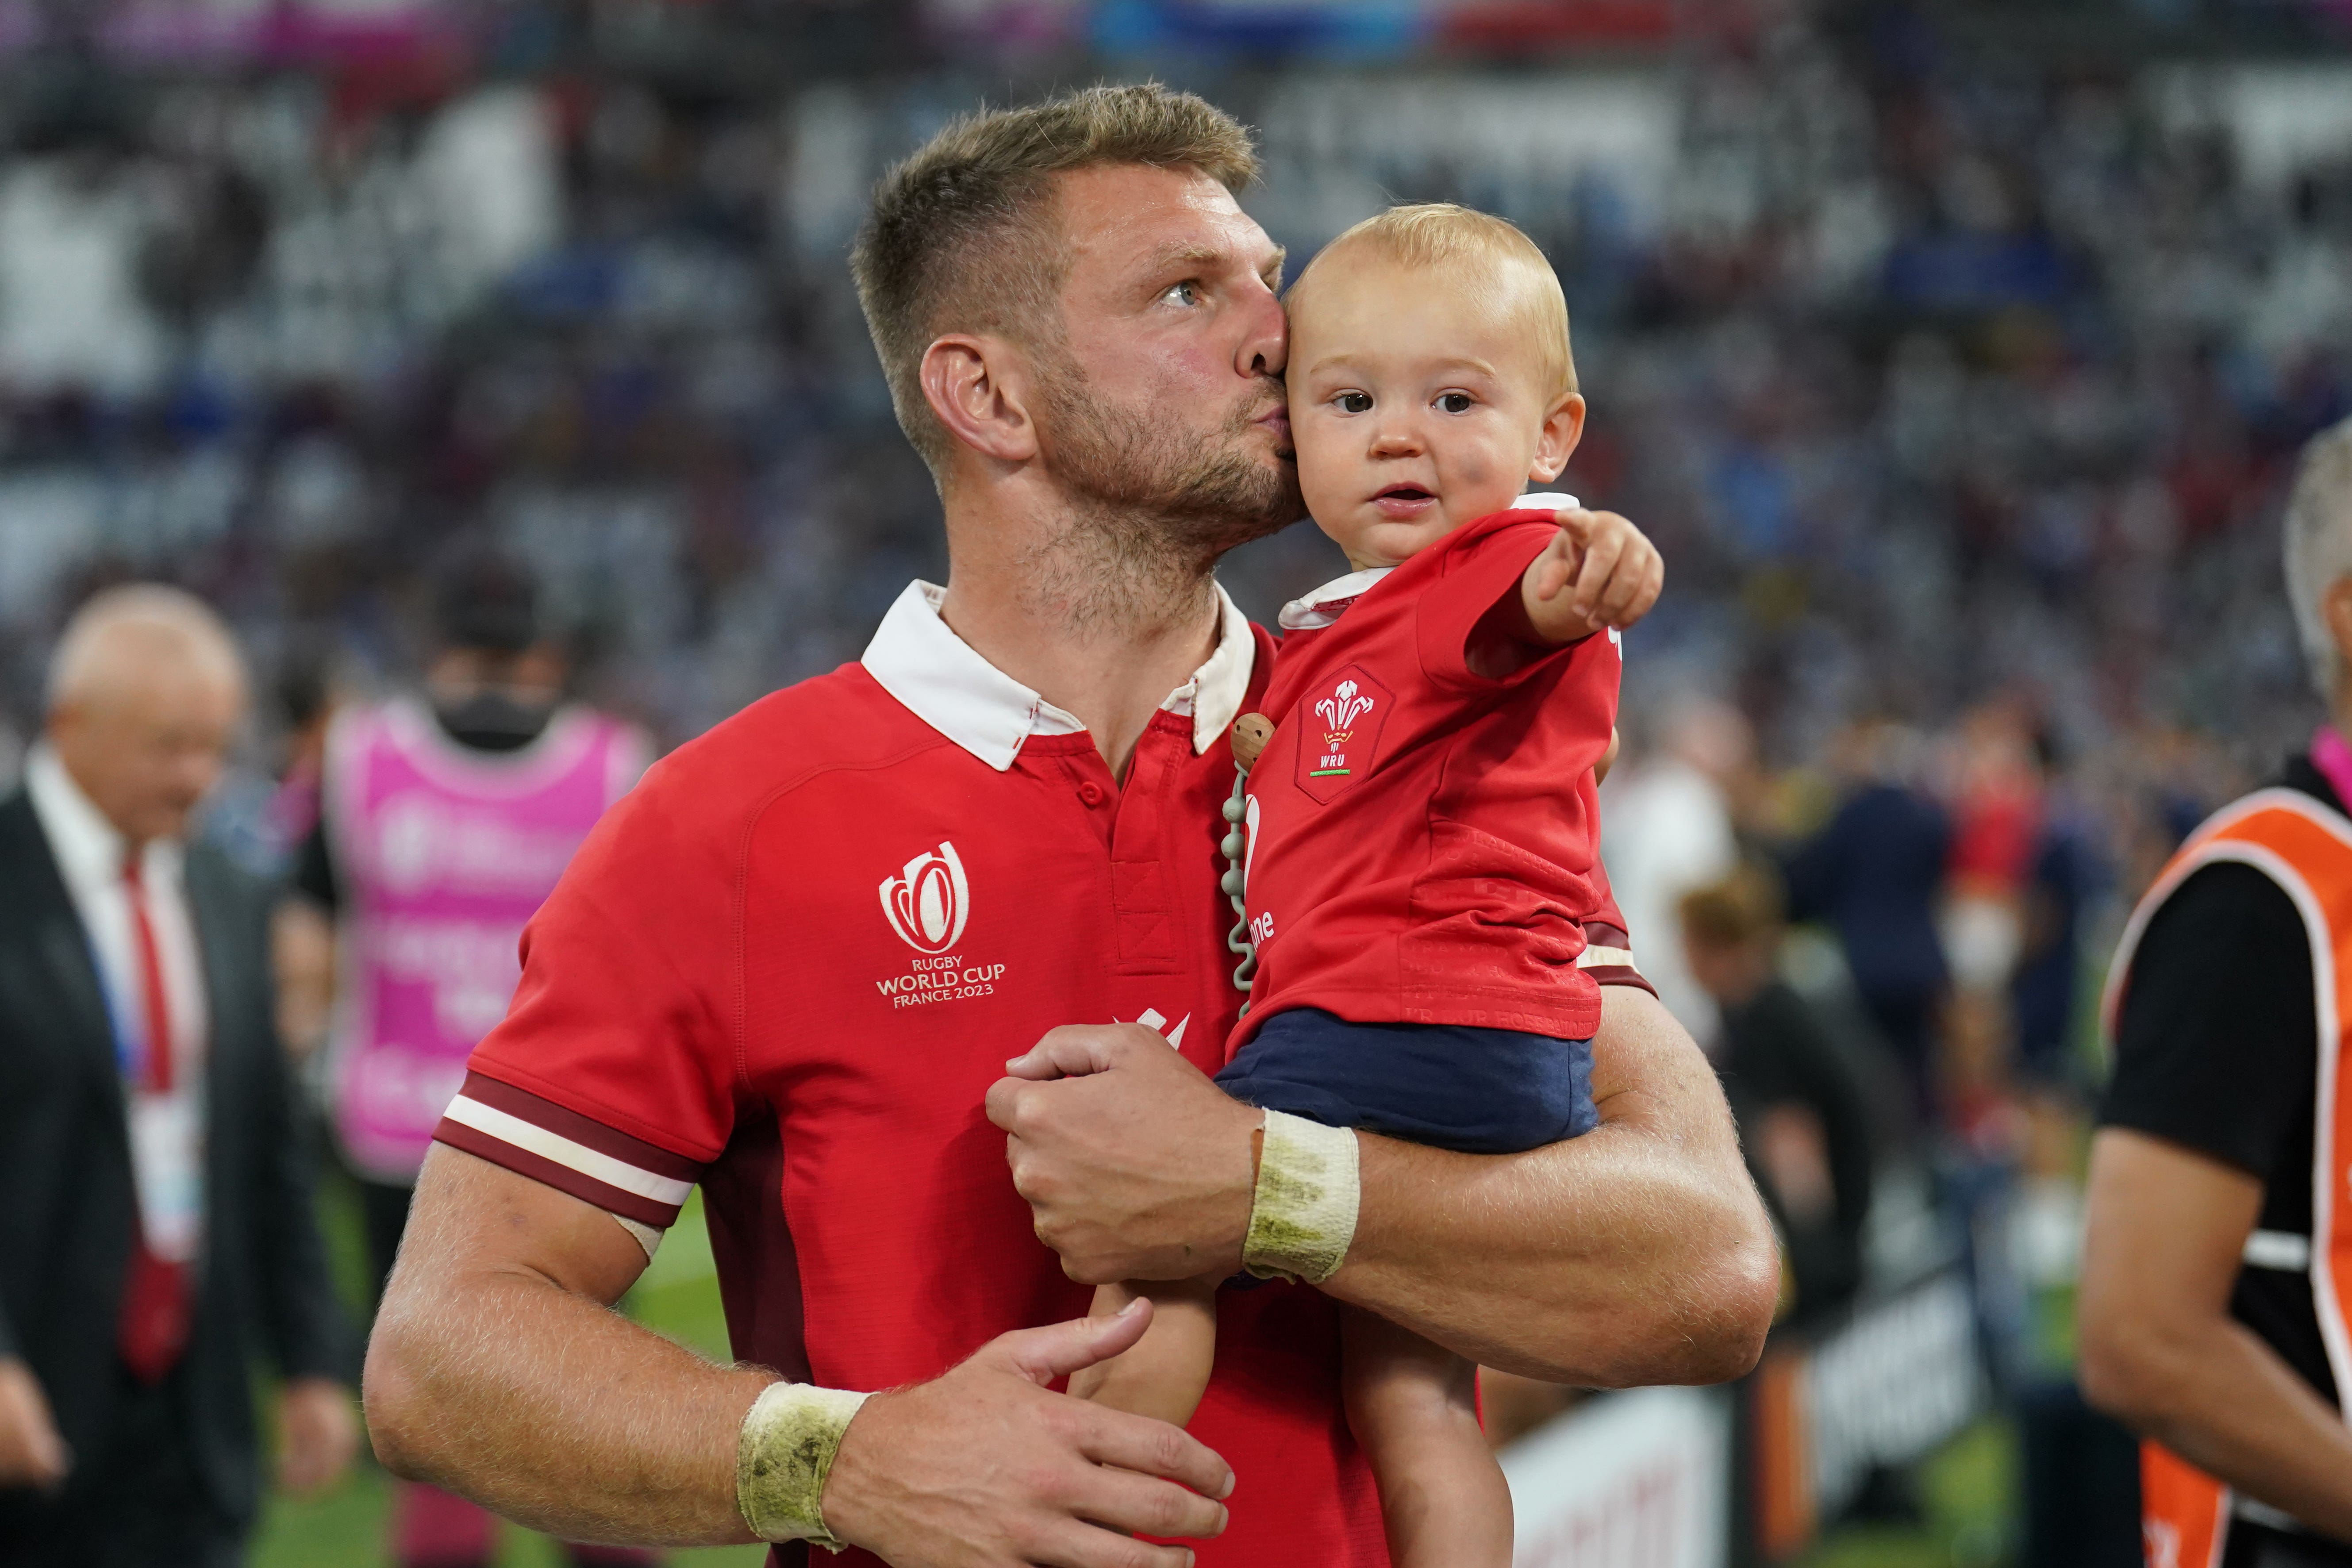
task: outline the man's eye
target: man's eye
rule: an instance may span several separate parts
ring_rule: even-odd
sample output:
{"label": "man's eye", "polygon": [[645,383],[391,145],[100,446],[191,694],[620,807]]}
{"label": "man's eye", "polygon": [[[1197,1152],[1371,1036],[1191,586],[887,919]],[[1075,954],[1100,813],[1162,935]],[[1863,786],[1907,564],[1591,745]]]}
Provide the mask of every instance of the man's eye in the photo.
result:
{"label": "man's eye", "polygon": [[1474,400],[1469,394],[1456,391],[1442,394],[1437,400],[1439,407],[1445,413],[1457,415],[1468,412],[1474,405]]}
{"label": "man's eye", "polygon": [[1370,411],[1374,402],[1369,395],[1358,390],[1340,393],[1334,400],[1341,412],[1350,414],[1362,414]]}
{"label": "man's eye", "polygon": [[1165,291],[1162,298],[1172,300],[1181,304],[1191,305],[1199,303],[1203,292],[1197,281],[1188,280],[1174,285]]}

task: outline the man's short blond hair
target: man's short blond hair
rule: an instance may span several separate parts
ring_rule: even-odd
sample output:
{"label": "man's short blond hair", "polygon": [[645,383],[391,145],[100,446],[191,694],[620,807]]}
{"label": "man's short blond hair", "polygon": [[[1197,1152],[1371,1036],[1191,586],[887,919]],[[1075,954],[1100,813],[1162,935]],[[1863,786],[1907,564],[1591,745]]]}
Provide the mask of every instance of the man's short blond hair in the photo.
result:
{"label": "man's short blond hair", "polygon": [[850,259],[859,298],[903,430],[937,475],[942,476],[951,440],[929,408],[919,385],[919,366],[929,344],[947,332],[994,333],[1032,347],[1062,341],[1057,296],[1066,274],[1067,254],[1055,231],[1054,176],[1094,166],[1125,164],[1197,171],[1236,194],[1256,180],[1258,165],[1249,132],[1234,118],[1196,96],[1150,84],[1097,87],[1019,109],[980,111],[957,120],[882,177]]}
{"label": "man's short blond hair", "polygon": [[1497,308],[1517,317],[1530,337],[1547,400],[1578,393],[1568,311],[1559,281],[1545,254],[1523,232],[1505,219],[1451,203],[1397,205],[1349,227],[1322,250],[1295,281],[1286,298],[1293,310],[1311,294],[1315,272],[1334,257],[1364,251],[1403,267],[1444,271],[1448,288],[1479,289]]}

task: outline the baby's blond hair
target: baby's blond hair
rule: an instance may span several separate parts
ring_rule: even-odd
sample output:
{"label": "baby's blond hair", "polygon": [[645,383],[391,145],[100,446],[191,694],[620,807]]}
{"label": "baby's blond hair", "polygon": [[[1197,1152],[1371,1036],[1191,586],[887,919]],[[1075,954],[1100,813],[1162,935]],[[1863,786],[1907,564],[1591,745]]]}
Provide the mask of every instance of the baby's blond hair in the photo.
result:
{"label": "baby's blond hair", "polygon": [[1497,308],[1519,319],[1529,333],[1548,400],[1579,391],[1572,353],[1570,322],[1562,291],[1549,262],[1532,240],[1507,220],[1450,203],[1397,205],[1349,227],[1322,250],[1294,282],[1286,298],[1293,311],[1309,296],[1315,273],[1331,258],[1360,247],[1406,268],[1449,268],[1449,279],[1479,287]]}

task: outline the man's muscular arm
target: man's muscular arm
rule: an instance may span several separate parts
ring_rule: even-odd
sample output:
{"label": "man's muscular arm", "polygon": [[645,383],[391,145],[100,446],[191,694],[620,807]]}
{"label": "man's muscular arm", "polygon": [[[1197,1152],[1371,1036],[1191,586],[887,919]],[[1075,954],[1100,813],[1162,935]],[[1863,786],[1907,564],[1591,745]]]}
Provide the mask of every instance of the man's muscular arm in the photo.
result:
{"label": "man's muscular arm", "polygon": [[2211,1158],[2135,1131],[2113,1126],[2100,1131],[2093,1145],[2080,1306],[2083,1388],[2093,1403],[2206,1471],[2334,1537],[2352,1542],[2352,1429],[2268,1345],[2230,1315],[2229,1301],[2263,1201],[2261,1181]]}
{"label": "man's muscular arm", "polygon": [[[686,1545],[751,1541],[737,1502],[737,1441],[745,1415],[774,1373],[714,1364],[609,1310],[646,1264],[642,1249],[606,1213],[458,1150],[436,1145],[422,1172],[401,1254],[370,1343],[364,1397],[377,1454],[396,1473],[445,1485],[524,1523],[570,1540]],[[1140,1311],[1122,1320],[1055,1325],[1003,1335],[938,1379],[868,1398],[845,1431],[822,1498],[825,1521],[839,1537],[907,1566],[999,1568],[1042,1560],[1095,1568],[1178,1568],[1188,1554],[1113,1532],[1203,1537],[1222,1530],[1232,1474],[1215,1455],[1175,1427],[1049,1393],[1049,1382],[1128,1348],[1150,1321]]]}
{"label": "man's muscular arm", "polygon": [[715,1365],[609,1310],[647,1261],[637,1242],[601,1209],[470,1154],[436,1143],[423,1166],[401,1251],[369,1343],[363,1389],[369,1428],[378,1456],[394,1473],[443,1485],[521,1522],[569,1539],[683,1545],[751,1541],[736,1502],[736,1441],[744,1415],[772,1373]]}
{"label": "man's muscular arm", "polygon": [[[1486,1365],[1548,1380],[1593,1386],[1717,1381],[1745,1372],[1758,1356],[1777,1295],[1777,1252],[1711,1068],[1655,998],[1633,987],[1606,986],[1592,1080],[1601,1124],[1586,1136],[1518,1155],[1468,1156],[1363,1134],[1360,1220],[1345,1264],[1322,1288]],[[1238,1266],[1255,1185],[1249,1143],[1262,1114],[1226,1097],[1148,1029],[1117,1026],[1055,1030],[988,1099],[991,1117],[1007,1131],[1015,1184],[1034,1208],[1038,1232],[1080,1280],[1181,1278]]]}

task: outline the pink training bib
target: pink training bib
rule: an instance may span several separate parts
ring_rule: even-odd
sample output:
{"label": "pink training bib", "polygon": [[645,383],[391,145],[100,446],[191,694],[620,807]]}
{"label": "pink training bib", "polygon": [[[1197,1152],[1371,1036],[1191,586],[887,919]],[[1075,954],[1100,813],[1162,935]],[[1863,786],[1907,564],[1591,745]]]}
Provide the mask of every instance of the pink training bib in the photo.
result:
{"label": "pink training bib", "polygon": [[537,742],[513,753],[486,753],[457,745],[417,701],[399,700],[340,714],[329,735],[324,809],[342,893],[342,976],[331,1056],[334,1120],[348,1159],[363,1176],[392,1183],[413,1183],[443,1111],[462,1084],[470,1050],[504,1016],[520,976],[519,937],[603,812],[635,783],[647,761],[643,741],[627,726],[583,708],[561,710]]}

